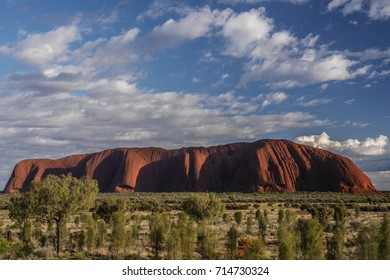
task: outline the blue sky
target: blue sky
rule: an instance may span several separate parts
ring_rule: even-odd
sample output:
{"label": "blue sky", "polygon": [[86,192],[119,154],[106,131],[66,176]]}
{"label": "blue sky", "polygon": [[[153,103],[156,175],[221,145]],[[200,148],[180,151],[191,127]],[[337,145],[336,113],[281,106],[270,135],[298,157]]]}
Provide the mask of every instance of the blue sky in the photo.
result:
{"label": "blue sky", "polygon": [[252,141],[264,138],[283,138],[330,150],[349,157],[370,177],[378,188],[390,190],[390,114],[389,110],[390,62],[390,0],[243,0],[185,1],[163,0],[145,1],[44,1],[0,0],[0,155],[0,189],[4,186],[17,162],[24,158],[47,157],[55,158],[74,153],[82,153],[117,147],[161,146],[167,148],[221,144],[236,141]]}

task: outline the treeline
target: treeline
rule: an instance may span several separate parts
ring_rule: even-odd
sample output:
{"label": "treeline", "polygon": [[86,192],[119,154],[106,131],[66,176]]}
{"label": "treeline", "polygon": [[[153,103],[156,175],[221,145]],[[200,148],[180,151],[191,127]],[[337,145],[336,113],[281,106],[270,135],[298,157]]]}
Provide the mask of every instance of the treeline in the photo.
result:
{"label": "treeline", "polygon": [[[34,182],[27,191],[11,196],[8,207],[12,225],[0,225],[0,259],[49,259],[53,258],[70,259],[255,259],[275,259],[275,253],[269,250],[276,246],[277,259],[345,259],[347,241],[346,222],[348,215],[352,215],[344,204],[335,204],[331,206],[306,203],[299,208],[307,214],[303,217],[290,208],[281,207],[277,214],[276,229],[276,237],[270,230],[274,222],[270,221],[270,209],[256,209],[252,212],[239,210],[226,211],[226,204],[218,195],[205,193],[191,194],[183,197],[179,210],[166,212],[163,204],[156,198],[145,199],[144,212],[136,212],[129,202],[114,196],[108,196],[103,199],[96,199],[98,190],[97,182],[85,177],[78,180],[70,175],[56,176],[50,175],[40,182]],[[386,212],[380,221],[372,221],[366,225],[354,224],[356,231],[354,259],[390,259],[390,217]],[[360,208],[355,208],[355,219],[360,215]]]}

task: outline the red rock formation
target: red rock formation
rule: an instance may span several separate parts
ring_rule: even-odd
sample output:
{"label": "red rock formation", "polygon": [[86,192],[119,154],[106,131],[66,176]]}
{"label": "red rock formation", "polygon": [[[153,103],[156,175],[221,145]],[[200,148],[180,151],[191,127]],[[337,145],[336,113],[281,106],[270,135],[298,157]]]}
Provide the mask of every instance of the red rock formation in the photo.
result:
{"label": "red rock formation", "polygon": [[90,154],[74,155],[55,160],[49,159],[35,159],[23,160],[17,164],[3,192],[9,193],[16,192],[28,186],[32,180],[39,180],[50,174],[65,174],[70,172],[77,178],[85,175],[98,180],[101,192],[133,192],[207,191],[224,192],[255,192],[278,191],[288,192],[303,191],[329,191],[363,193],[373,193],[377,191],[367,176],[360,170],[349,159],[324,150],[298,144],[285,140],[261,140],[251,143],[237,143],[206,148],[200,147],[183,148],[175,150],[165,150],[161,148],[118,148]]}

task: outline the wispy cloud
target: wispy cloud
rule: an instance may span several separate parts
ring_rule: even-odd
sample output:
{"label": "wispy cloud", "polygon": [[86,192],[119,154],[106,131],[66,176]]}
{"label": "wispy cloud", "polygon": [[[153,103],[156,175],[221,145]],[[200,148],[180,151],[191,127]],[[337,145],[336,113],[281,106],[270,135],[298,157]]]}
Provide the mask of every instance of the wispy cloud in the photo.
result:
{"label": "wispy cloud", "polygon": [[332,102],[333,99],[327,98],[321,98],[308,100],[307,101],[305,97],[301,97],[296,101],[298,101],[298,105],[304,107],[311,107],[328,104],[328,103]]}
{"label": "wispy cloud", "polygon": [[387,20],[390,16],[390,2],[387,0],[370,0],[366,1],[362,0],[333,0],[328,3],[327,8],[330,11],[336,10],[340,10],[344,15],[348,15],[357,12],[363,12],[367,14],[370,19],[375,20]]}

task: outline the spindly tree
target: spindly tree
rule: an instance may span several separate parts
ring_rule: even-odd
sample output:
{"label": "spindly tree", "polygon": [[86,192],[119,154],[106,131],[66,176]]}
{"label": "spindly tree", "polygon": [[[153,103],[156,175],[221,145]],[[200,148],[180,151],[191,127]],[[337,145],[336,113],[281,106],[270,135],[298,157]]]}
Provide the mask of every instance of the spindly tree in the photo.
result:
{"label": "spindly tree", "polygon": [[126,239],[127,233],[126,228],[127,222],[126,213],[122,211],[118,211],[113,214],[112,223],[111,246],[110,247],[111,252],[117,257],[118,257],[119,253],[125,248],[126,244]]}
{"label": "spindly tree", "polygon": [[319,221],[315,218],[309,219],[300,219],[298,223],[298,228],[300,232],[300,238],[301,250],[303,258],[307,260],[316,260],[323,259],[324,257],[323,234],[323,230],[321,225]]}
{"label": "spindly tree", "polygon": [[344,258],[344,253],[343,253],[345,245],[344,246],[345,241],[345,237],[346,229],[345,225],[346,217],[348,213],[346,206],[337,206],[334,210],[334,217],[335,223],[332,227],[332,231],[333,235],[327,242],[326,247],[327,245],[327,259],[339,260]]}
{"label": "spindly tree", "polygon": [[151,245],[151,246],[153,253],[153,258],[157,260],[158,259],[160,258],[160,254],[164,247],[166,242],[166,238],[165,233],[167,229],[167,219],[163,216],[161,214],[157,214],[153,213],[150,217],[149,228],[149,238]]}

